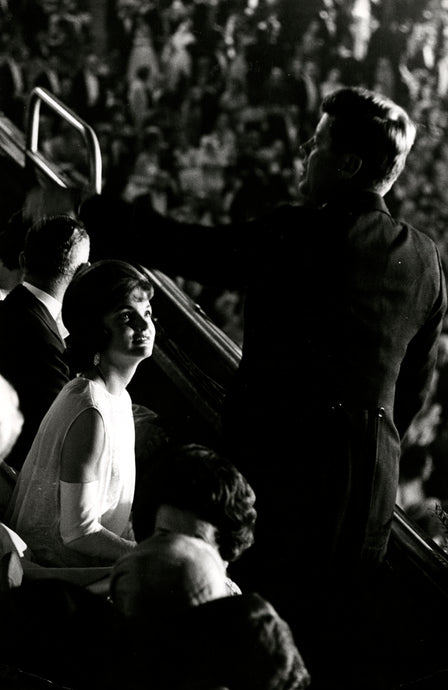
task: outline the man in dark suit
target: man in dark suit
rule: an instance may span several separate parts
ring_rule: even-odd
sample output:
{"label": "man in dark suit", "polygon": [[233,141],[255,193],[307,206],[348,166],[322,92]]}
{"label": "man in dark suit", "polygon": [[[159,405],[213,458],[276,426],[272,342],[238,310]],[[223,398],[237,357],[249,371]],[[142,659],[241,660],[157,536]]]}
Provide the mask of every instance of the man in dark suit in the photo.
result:
{"label": "man in dark suit", "polygon": [[77,268],[88,261],[89,251],[89,238],[81,223],[68,216],[53,216],[34,223],[27,233],[21,261],[24,272],[23,283],[15,287],[0,304],[0,372],[13,386],[17,392],[24,421],[22,431],[13,449],[7,459],[8,464],[19,471],[22,465],[42,418],[61,389],[69,379],[69,370],[64,357],[65,345],[63,339],[65,335],[60,317],[63,295]]}
{"label": "man in dark suit", "polygon": [[[245,326],[242,359],[225,411],[227,446],[233,460],[255,489],[259,519],[254,548],[249,551],[244,566],[250,566],[246,585],[270,599],[297,631],[309,635],[313,623],[326,627],[315,614],[318,598],[337,582],[342,586],[365,569],[370,573],[384,561],[395,503],[401,438],[429,393],[447,299],[438,250],[430,237],[391,217],[383,198],[401,172],[415,136],[415,127],[403,109],[376,94],[348,87],[332,94],[323,101],[322,115],[312,139],[306,145],[301,205],[281,207],[253,222],[210,228],[180,224],[155,214],[143,199],[134,204],[128,225],[134,230],[109,251],[206,283],[245,288]],[[109,203],[97,197],[84,204],[83,217],[88,229]]]}
{"label": "man in dark suit", "polygon": [[73,76],[69,92],[67,96],[67,103],[76,113],[80,117],[93,127],[96,122],[107,120],[107,113],[106,109],[107,99],[107,89],[105,81],[105,75],[99,57],[93,53],[89,53],[82,58],[82,62],[80,66]]}

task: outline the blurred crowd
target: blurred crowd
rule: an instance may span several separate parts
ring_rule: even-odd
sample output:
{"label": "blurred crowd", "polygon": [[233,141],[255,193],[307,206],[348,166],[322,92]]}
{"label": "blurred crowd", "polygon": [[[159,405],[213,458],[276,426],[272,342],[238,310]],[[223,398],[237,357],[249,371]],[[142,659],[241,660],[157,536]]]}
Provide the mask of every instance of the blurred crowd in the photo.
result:
{"label": "blurred crowd", "polygon": [[[433,237],[439,245],[444,265],[448,266],[448,33],[448,0],[111,0],[101,3],[103,27],[98,35],[98,16],[93,17],[94,3],[84,0],[5,0],[0,3],[0,108],[20,129],[25,126],[27,96],[34,86],[44,86],[86,120],[97,132],[103,157],[103,186],[130,202],[144,193],[156,209],[180,219],[213,223],[253,217],[276,204],[297,199],[297,181],[303,165],[299,146],[313,134],[322,97],[342,86],[362,85],[388,96],[407,109],[418,124],[418,136],[405,170],[386,200],[392,212]],[[448,360],[443,339],[433,396],[409,435],[409,445],[422,447],[426,452],[403,461],[403,489],[400,499],[405,509],[429,494],[439,506],[448,501],[447,438],[448,420],[445,375]],[[40,144],[46,155],[77,174],[85,174],[86,158],[75,131],[42,109]],[[237,344],[242,341],[244,296],[236,292],[212,293],[205,286],[178,281]],[[448,539],[441,515],[434,515],[431,530],[445,549]]]}
{"label": "blurred crowd", "polygon": [[[406,1],[376,0],[322,0],[296,3],[286,0],[110,0],[104,5],[105,50],[96,51],[98,41],[88,0],[24,0],[1,3],[2,24],[1,109],[19,125],[24,125],[26,99],[33,85],[45,86],[95,128],[100,140],[104,165],[104,183],[129,199],[148,192],[155,207],[180,217],[211,222],[251,216],[268,206],[297,197],[296,180],[301,168],[299,147],[314,131],[322,96],[341,86],[361,84],[386,94],[404,106],[419,123],[420,131],[415,150],[390,204],[411,222],[434,235],[446,254],[444,231],[447,208],[445,197],[448,148],[444,140],[448,108],[448,3],[443,0]],[[42,134],[47,155],[82,167],[82,152],[67,127],[46,117]],[[6,89],[7,76],[14,84]]]}
{"label": "blurred crowd", "polygon": [[[448,108],[448,3],[444,0],[400,0],[322,0],[296,3],[286,0],[110,0],[104,5],[104,51],[96,51],[98,41],[88,0],[24,0],[1,3],[2,22],[1,109],[23,127],[27,95],[33,86],[45,86],[94,127],[99,137],[104,161],[104,183],[130,199],[143,193],[150,194],[155,207],[180,217],[211,222],[251,216],[268,206],[296,198],[296,180],[302,166],[298,148],[314,131],[322,96],[341,86],[361,84],[387,95],[406,107],[421,127],[414,153],[390,204],[411,222],[434,235],[446,254],[444,231],[447,206],[445,199],[448,148],[444,140]],[[73,134],[59,122],[48,121],[43,135],[47,155],[82,167],[82,156]],[[7,77],[14,84],[6,88]]]}

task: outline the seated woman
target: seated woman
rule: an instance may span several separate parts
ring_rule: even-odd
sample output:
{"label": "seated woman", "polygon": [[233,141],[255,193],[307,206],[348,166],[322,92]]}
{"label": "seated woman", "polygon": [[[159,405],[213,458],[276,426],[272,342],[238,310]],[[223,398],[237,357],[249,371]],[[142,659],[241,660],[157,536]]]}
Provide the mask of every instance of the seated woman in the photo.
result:
{"label": "seated woman", "polygon": [[[159,454],[157,462],[147,462],[148,470],[137,485],[133,509],[133,527],[137,542],[142,542],[154,534],[180,533],[201,539],[215,548],[226,566],[240,557],[243,552],[252,545],[257,514],[254,507],[255,495],[247,481],[234,465],[211,449],[198,444],[191,443],[182,445],[167,445]],[[241,590],[228,578],[228,593],[239,594]]]}
{"label": "seated woman", "polygon": [[128,263],[106,259],[78,272],[64,296],[63,319],[70,333],[68,352],[78,375],[63,388],[44,418],[22,469],[8,509],[7,522],[27,543],[39,564],[49,566],[108,566],[135,547],[130,519],[135,483],[134,430],[131,400],[126,388],[133,376],[139,363],[152,354],[155,333],[150,302],[154,289],[144,274]]}

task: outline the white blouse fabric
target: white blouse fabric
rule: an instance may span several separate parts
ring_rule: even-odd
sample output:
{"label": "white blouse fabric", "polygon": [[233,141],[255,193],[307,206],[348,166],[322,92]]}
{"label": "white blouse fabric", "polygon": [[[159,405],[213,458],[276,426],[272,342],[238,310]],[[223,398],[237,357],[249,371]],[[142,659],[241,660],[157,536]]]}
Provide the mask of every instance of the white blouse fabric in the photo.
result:
{"label": "white blouse fabric", "polygon": [[[21,471],[8,509],[7,524],[23,538],[40,565],[77,567],[108,564],[70,548],[71,541],[84,535],[97,532],[104,528],[121,537],[131,539],[130,518],[135,486],[135,435],[131,399],[126,391],[120,396],[110,394],[102,384],[79,377],[67,383],[50,408],[43,420]],[[105,440],[95,481],[70,485],[60,481],[61,451],[68,431],[75,420],[86,409],[96,409],[104,422]],[[79,512],[73,506],[73,490],[79,495]]]}

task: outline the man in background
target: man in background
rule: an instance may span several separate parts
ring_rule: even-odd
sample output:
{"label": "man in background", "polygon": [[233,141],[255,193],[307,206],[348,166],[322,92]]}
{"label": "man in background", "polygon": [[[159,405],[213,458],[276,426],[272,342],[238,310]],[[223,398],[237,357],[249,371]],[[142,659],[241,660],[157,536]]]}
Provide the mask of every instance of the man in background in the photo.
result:
{"label": "man in background", "polygon": [[23,271],[20,265],[19,257],[23,250],[26,233],[32,222],[24,217],[22,209],[14,213],[0,232],[0,300],[3,300],[10,291],[17,285],[21,283],[23,276]]}
{"label": "man in background", "polygon": [[61,321],[60,315],[64,293],[76,270],[89,260],[89,238],[82,224],[69,216],[62,215],[43,218],[32,225],[25,238],[24,249],[20,256],[20,264],[23,271],[23,282],[12,289],[0,304],[0,372],[11,384],[17,392],[24,421],[22,432],[7,459],[8,464],[18,471],[21,467],[43,417],[58,393],[69,379],[69,370],[64,357],[66,332]]}
{"label": "man in background", "polygon": [[[245,291],[244,339],[241,362],[224,411],[226,453],[256,491],[258,520],[254,545],[244,560],[246,582],[241,571],[236,576],[244,592],[246,585],[268,598],[291,625],[301,645],[309,645],[319,673],[331,672],[331,643],[321,650],[319,640],[329,623],[324,602],[350,600],[356,584],[370,579],[385,561],[396,497],[401,438],[429,394],[446,305],[446,289],[438,250],[429,236],[392,217],[383,199],[403,169],[417,131],[404,109],[380,95],[358,88],[343,88],[325,97],[315,134],[304,146],[304,172],[300,187],[304,203],[280,207],[252,222],[210,227],[183,224],[157,214],[143,197],[128,208],[101,197],[84,202],[82,217],[88,228],[108,227],[107,213],[129,228],[125,236],[107,237],[109,252],[204,284],[237,288]],[[353,636],[356,625],[346,623],[348,605],[331,620],[336,632],[343,623]],[[341,676],[342,686],[348,687],[346,674]],[[344,654],[350,645],[338,642]]]}

